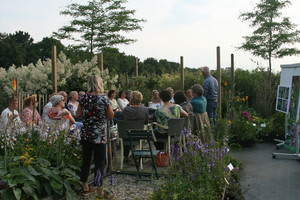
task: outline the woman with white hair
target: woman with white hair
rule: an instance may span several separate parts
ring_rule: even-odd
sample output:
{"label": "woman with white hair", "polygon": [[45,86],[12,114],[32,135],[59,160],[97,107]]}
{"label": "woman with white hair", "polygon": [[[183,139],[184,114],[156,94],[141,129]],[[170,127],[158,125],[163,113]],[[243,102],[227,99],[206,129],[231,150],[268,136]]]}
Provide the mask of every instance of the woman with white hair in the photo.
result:
{"label": "woman with white hair", "polygon": [[64,97],[61,95],[55,95],[50,98],[50,100],[52,107],[48,110],[47,114],[49,119],[47,120],[46,121],[47,126],[50,127],[50,132],[53,131],[62,131],[64,130],[69,131],[70,125],[74,124],[75,122],[74,118],[68,110],[64,108],[65,106]]}
{"label": "woman with white hair", "polygon": [[[98,76],[94,75],[89,77],[87,87],[88,85],[88,90],[86,94],[79,100],[79,106],[77,110],[76,117],[82,117],[83,121],[82,133],[81,134],[82,156],[83,161],[81,171],[81,180],[83,184],[83,191],[86,193],[91,192],[94,190],[88,186],[88,181],[87,183],[89,174],[92,155],[94,155],[95,174],[94,175],[94,186],[102,186],[106,156],[106,146],[107,120],[112,120],[114,115],[113,110],[109,102],[108,96],[102,92],[104,92],[102,79]],[[99,192],[104,196],[104,189]]]}

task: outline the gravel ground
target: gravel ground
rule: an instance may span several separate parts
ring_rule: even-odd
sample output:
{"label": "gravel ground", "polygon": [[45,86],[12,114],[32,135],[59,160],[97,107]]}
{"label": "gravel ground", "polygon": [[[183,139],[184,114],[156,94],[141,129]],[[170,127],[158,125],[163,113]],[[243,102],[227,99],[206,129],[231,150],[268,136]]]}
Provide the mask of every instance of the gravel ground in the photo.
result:
{"label": "gravel ground", "polygon": [[[160,185],[164,182],[163,181],[161,177],[159,180],[154,179],[151,181],[140,181],[136,182],[136,178],[137,177],[128,175],[114,174],[112,180],[110,176],[106,177],[104,180],[104,186],[105,190],[110,191],[108,192],[114,196],[113,200],[145,200],[149,199],[149,194],[152,193],[155,187]],[[100,200],[100,199],[96,197],[96,193],[95,193],[80,197],[83,200]]]}

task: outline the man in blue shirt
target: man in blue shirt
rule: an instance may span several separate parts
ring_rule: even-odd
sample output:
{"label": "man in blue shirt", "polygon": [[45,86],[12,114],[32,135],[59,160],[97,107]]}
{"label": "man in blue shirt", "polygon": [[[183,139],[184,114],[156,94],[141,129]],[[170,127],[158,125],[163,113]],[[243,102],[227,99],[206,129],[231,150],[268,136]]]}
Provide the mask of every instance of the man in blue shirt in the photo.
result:
{"label": "man in blue shirt", "polygon": [[210,71],[208,67],[206,66],[201,68],[202,75],[204,76],[203,86],[204,90],[204,96],[206,97],[207,101],[207,108],[206,110],[210,119],[212,124],[215,125],[216,123],[216,111],[217,107],[218,91],[218,83],[216,79],[210,74]]}

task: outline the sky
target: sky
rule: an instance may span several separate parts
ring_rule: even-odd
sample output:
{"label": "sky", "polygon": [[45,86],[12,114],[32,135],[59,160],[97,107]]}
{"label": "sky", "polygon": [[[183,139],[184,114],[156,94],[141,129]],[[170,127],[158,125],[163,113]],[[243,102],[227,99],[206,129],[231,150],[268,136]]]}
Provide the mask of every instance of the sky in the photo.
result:
{"label": "sky", "polygon": [[[158,59],[165,59],[176,62],[180,62],[180,56],[184,56],[184,64],[186,67],[197,68],[203,66],[208,66],[212,69],[216,69],[216,47],[220,45],[221,51],[221,67],[230,67],[230,56],[233,52],[235,59],[235,67],[252,70],[258,66],[267,68],[268,62],[236,48],[243,42],[243,36],[249,35],[253,29],[249,28],[249,23],[237,19],[241,12],[252,11],[258,0],[151,0],[129,0],[125,5],[127,8],[136,10],[135,17],[144,19],[148,22],[142,24],[143,30],[126,34],[138,41],[129,45],[121,45],[116,47],[126,54],[137,56],[141,60],[151,57]],[[74,2],[81,3],[88,2],[86,0],[0,0],[1,4],[0,9],[0,32],[13,33],[19,30],[27,32],[32,36],[35,42],[41,41],[43,37],[49,37],[62,26],[68,24],[70,19],[59,14],[66,6]],[[300,1],[295,0],[291,0],[292,5],[282,10],[284,16],[289,17],[292,22],[298,25],[298,29],[300,29]],[[294,56],[273,60],[273,70],[279,73],[281,64],[287,64],[300,63],[300,57]],[[295,46],[300,48],[300,43]],[[65,41],[64,44],[69,43]]]}

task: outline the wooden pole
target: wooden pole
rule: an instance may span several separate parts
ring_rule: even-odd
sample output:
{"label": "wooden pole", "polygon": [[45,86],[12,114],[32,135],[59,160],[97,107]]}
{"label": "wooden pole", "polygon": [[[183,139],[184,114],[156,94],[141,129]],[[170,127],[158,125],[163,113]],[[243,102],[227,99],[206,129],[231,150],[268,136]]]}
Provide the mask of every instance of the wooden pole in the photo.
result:
{"label": "wooden pole", "polygon": [[103,55],[102,51],[99,55],[98,53],[98,64],[101,75],[102,75],[103,71],[104,71],[103,60]]}
{"label": "wooden pole", "polygon": [[138,79],[139,73],[139,68],[138,70],[139,66],[139,60],[140,59],[136,58],[135,74],[136,78],[136,83],[135,83],[137,88],[138,86],[139,88],[138,83],[139,83]]}
{"label": "wooden pole", "polygon": [[139,75],[139,68],[138,70],[139,66],[139,60],[140,59],[136,58],[136,63],[135,74],[137,79]]}
{"label": "wooden pole", "polygon": [[57,72],[56,57],[56,46],[54,46],[56,45],[52,46],[52,79],[53,89],[53,93],[57,93]]}
{"label": "wooden pole", "polygon": [[180,56],[180,63],[181,77],[181,88],[183,92],[184,90],[184,67],[183,56]]}
{"label": "wooden pole", "polygon": [[219,87],[218,88],[218,114],[220,119],[222,116],[222,105],[221,90],[222,92],[221,87],[221,65],[220,52],[220,48],[218,45],[217,50],[217,78]]}
{"label": "wooden pole", "polygon": [[234,54],[231,54],[231,96],[234,97],[235,93],[235,89],[234,91],[235,87],[235,83],[234,80],[235,82],[234,71]]}

